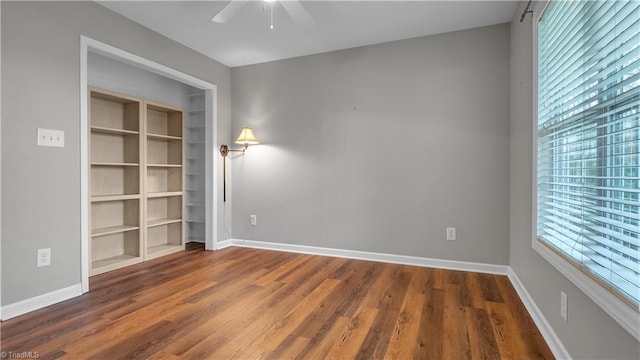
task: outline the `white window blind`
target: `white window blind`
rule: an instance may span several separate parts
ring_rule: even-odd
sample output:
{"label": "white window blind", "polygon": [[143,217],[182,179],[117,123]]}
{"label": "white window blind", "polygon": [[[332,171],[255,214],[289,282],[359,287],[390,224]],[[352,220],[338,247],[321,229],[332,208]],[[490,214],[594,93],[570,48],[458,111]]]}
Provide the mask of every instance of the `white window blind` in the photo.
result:
{"label": "white window blind", "polygon": [[552,1],[538,22],[538,61],[537,230],[538,241],[543,243],[633,307],[637,312],[640,299],[640,31],[640,1]]}

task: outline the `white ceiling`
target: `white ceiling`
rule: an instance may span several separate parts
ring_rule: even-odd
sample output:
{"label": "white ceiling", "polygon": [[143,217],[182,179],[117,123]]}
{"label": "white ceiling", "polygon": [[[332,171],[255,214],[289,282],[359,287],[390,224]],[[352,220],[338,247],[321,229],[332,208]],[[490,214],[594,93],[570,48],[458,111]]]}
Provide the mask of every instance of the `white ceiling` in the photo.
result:
{"label": "white ceiling", "polygon": [[269,29],[270,16],[268,4],[262,1],[251,1],[244,6],[227,22],[223,24],[212,22],[213,18],[229,1],[99,1],[100,4],[176,41],[231,67],[253,64],[318,53],[471,28],[509,22],[513,16],[517,6],[517,1],[303,1],[302,5],[316,22],[312,27],[303,27],[296,25],[278,2],[274,2],[274,30]]}

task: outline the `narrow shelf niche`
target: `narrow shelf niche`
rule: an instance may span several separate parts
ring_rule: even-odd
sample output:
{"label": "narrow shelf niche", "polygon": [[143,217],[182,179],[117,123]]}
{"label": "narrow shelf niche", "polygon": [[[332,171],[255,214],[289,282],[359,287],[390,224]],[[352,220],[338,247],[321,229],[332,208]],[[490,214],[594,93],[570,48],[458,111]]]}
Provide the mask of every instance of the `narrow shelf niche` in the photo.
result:
{"label": "narrow shelf niche", "polygon": [[147,143],[147,165],[182,165],[182,141],[173,139],[165,139],[148,136]]}
{"label": "narrow shelf niche", "polygon": [[140,237],[139,230],[129,231],[111,234],[103,236],[93,237],[91,249],[92,261],[92,265],[91,269],[94,275],[103,272],[113,270],[120,267],[133,264],[141,261],[140,244],[139,239]]}
{"label": "narrow shelf niche", "polygon": [[140,207],[139,200],[122,200],[116,201],[95,202],[91,204],[91,222],[92,226],[91,233],[91,237],[107,235],[113,233],[130,231],[139,229],[140,223]]}
{"label": "narrow shelf niche", "polygon": [[167,251],[171,251],[177,247],[182,246],[182,222],[178,223],[174,223],[151,227],[147,229],[148,236],[147,247],[147,251],[149,255],[160,254]]}
{"label": "narrow shelf niche", "polygon": [[134,133],[139,133],[140,129],[140,101],[133,99],[95,91],[91,91],[90,108],[91,106],[91,126],[103,131],[107,129],[130,131]]}
{"label": "narrow shelf niche", "polygon": [[170,222],[177,220],[182,221],[182,196],[169,196],[167,197],[148,198],[147,203],[147,226],[153,226]]}
{"label": "narrow shelf niche", "polygon": [[157,135],[161,135],[178,138],[182,138],[182,127],[183,129],[182,120],[182,111],[173,108],[147,103],[147,132],[149,136]]}
{"label": "narrow shelf niche", "polygon": [[93,131],[91,138],[91,163],[108,163],[131,164],[139,164],[139,136],[136,134],[107,132],[97,132]]}
{"label": "narrow shelf niche", "polygon": [[128,195],[139,194],[139,166],[113,166],[91,165],[91,184],[92,196],[119,195]]}
{"label": "narrow shelf niche", "polygon": [[161,193],[182,191],[182,168],[164,167],[147,167],[147,193]]}

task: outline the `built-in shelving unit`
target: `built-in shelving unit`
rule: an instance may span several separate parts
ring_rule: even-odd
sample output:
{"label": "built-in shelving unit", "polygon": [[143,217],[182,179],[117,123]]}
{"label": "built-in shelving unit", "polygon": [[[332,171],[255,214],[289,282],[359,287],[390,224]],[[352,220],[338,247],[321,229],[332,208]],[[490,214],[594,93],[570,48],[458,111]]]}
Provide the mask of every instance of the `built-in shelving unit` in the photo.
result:
{"label": "built-in shelving unit", "polygon": [[186,237],[187,241],[205,242],[205,200],[206,196],[205,189],[205,163],[206,159],[205,142],[205,133],[206,129],[205,124],[205,91],[198,91],[189,95],[189,102],[187,114],[187,122],[185,128],[185,147],[186,151],[185,158],[185,189],[186,205],[185,209],[186,215]]}
{"label": "built-in shelving unit", "polygon": [[102,90],[90,89],[90,230],[90,276],[137,263],[184,249],[183,190],[184,186],[183,113],[180,109]]}
{"label": "built-in shelving unit", "polygon": [[141,189],[142,168],[140,164],[142,145],[140,137],[143,109],[141,100],[101,91],[91,90],[90,103],[90,192],[91,196],[90,217],[91,238],[90,242],[91,255],[90,274],[94,275],[143,261],[141,229],[142,218]]}
{"label": "built-in shelving unit", "polygon": [[184,176],[183,165],[184,161],[183,142],[184,124],[182,110],[164,105],[147,102],[145,105],[146,121],[146,224],[145,259],[151,259],[184,249],[184,221],[182,214],[184,206],[183,182]]}

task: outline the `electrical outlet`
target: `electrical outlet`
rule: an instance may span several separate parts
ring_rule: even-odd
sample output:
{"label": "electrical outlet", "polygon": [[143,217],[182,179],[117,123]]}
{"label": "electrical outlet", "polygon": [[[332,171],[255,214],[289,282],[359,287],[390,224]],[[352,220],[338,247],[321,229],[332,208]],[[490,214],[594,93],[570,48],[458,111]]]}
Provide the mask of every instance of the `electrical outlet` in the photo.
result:
{"label": "electrical outlet", "polygon": [[47,129],[41,128],[37,128],[37,145],[41,146],[58,147],[64,147],[64,131]]}
{"label": "electrical outlet", "polygon": [[38,249],[37,254],[37,267],[49,266],[51,263],[51,251],[50,247],[45,249]]}
{"label": "electrical outlet", "polygon": [[446,230],[446,239],[449,240],[456,240],[456,228],[454,227],[447,227]]}
{"label": "electrical outlet", "polygon": [[250,223],[252,226],[256,226],[257,224],[257,216],[255,215],[250,215]]}
{"label": "electrical outlet", "polygon": [[567,294],[562,291],[561,292],[561,308],[560,313],[561,311],[561,317],[566,321],[568,321],[568,299]]}

